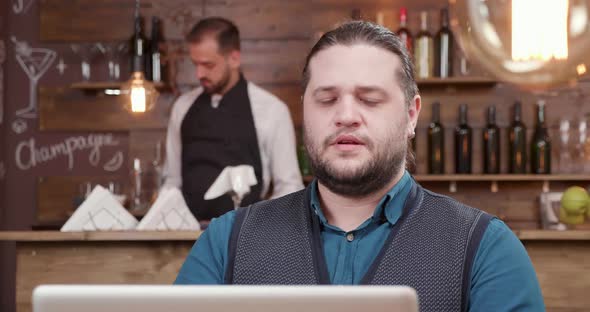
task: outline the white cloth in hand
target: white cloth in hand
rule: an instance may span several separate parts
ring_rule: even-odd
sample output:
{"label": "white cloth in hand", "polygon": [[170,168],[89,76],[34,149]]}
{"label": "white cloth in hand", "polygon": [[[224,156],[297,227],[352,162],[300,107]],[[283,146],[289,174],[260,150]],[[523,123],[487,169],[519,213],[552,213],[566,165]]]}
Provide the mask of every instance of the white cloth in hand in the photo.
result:
{"label": "white cloth in hand", "polygon": [[254,172],[254,168],[250,165],[241,165],[233,167],[231,166],[225,167],[205,194],[203,199],[208,200],[214,199],[228,193],[232,193],[238,196],[240,200],[247,194],[250,192],[250,187],[256,185],[258,182]]}

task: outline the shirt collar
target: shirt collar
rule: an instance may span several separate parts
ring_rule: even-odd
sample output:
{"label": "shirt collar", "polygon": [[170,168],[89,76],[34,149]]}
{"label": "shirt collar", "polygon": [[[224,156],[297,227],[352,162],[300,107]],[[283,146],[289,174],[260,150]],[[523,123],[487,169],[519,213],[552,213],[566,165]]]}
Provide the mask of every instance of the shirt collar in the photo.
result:
{"label": "shirt collar", "polygon": [[240,74],[238,82],[230,89],[223,95],[219,94],[211,94],[211,106],[214,108],[218,108],[222,101],[222,100],[226,99],[230,99],[237,100],[241,97],[241,93],[239,91],[240,88],[244,88],[244,87],[247,83],[242,73],[240,71]]}
{"label": "shirt collar", "polygon": [[[393,225],[397,222],[401,215],[407,197],[411,189],[413,181],[409,173],[405,171],[401,179],[385,194],[376,207],[371,219],[375,222],[379,222],[384,219]],[[311,207],[314,213],[319,216],[320,222],[325,226],[329,224],[321,208],[318,193],[317,179],[314,179],[311,184]]]}

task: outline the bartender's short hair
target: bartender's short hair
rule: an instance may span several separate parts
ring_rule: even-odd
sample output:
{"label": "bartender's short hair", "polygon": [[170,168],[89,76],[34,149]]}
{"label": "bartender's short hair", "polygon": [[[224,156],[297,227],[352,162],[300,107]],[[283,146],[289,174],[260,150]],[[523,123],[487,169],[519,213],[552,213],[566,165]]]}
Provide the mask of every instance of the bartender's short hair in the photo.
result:
{"label": "bartender's short hair", "polygon": [[304,91],[307,86],[311,75],[309,65],[310,59],[319,52],[332,46],[339,45],[351,46],[357,44],[366,44],[387,50],[398,56],[401,62],[401,70],[393,74],[397,77],[401,85],[400,86],[404,93],[406,103],[409,104],[418,93],[418,88],[414,76],[414,67],[408,52],[404,44],[397,35],[386,28],[366,21],[350,21],[324,34],[311,49],[306,59],[303,71],[302,83]]}
{"label": "bartender's short hair", "polygon": [[219,17],[209,17],[200,20],[197,24],[196,23],[186,37],[187,42],[192,43],[199,43],[205,36],[212,36],[217,40],[219,47],[219,51],[222,53],[227,53],[235,50],[240,51],[240,38],[239,31],[235,24],[225,18]]}

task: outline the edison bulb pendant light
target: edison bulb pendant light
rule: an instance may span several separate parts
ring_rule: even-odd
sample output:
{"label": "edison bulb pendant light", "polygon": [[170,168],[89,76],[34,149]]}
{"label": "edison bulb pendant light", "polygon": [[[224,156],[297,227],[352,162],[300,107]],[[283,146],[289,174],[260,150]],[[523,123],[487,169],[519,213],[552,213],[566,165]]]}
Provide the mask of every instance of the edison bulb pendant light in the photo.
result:
{"label": "edison bulb pendant light", "polygon": [[542,90],[574,81],[590,68],[590,0],[449,0],[451,16],[451,25],[460,45],[468,59],[476,63],[500,80],[513,83],[525,89]]}

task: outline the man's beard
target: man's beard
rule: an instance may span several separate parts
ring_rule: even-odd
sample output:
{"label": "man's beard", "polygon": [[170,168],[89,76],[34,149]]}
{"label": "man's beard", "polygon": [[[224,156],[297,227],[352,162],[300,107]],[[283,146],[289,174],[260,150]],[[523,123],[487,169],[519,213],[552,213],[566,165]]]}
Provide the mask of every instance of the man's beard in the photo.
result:
{"label": "man's beard", "polygon": [[[347,169],[339,170],[333,167],[331,163],[321,157],[322,150],[315,146],[312,140],[309,136],[312,135],[305,128],[304,135],[305,146],[309,156],[311,166],[314,173],[318,180],[330,190],[337,194],[349,197],[363,197],[382,189],[388,185],[403,166],[407,151],[407,142],[401,138],[397,138],[393,135],[389,135],[384,142],[373,143],[369,140],[361,138],[369,149],[377,152],[359,168],[351,169],[353,171],[341,172]],[[323,151],[327,148],[330,142],[339,135],[346,132],[333,134],[323,142]]]}
{"label": "man's beard", "polygon": [[221,94],[222,91],[226,88],[229,83],[230,79],[230,69],[226,68],[219,82],[214,84],[212,82],[212,81],[207,79],[210,83],[211,81],[212,85],[209,87],[202,86],[207,94]]}

